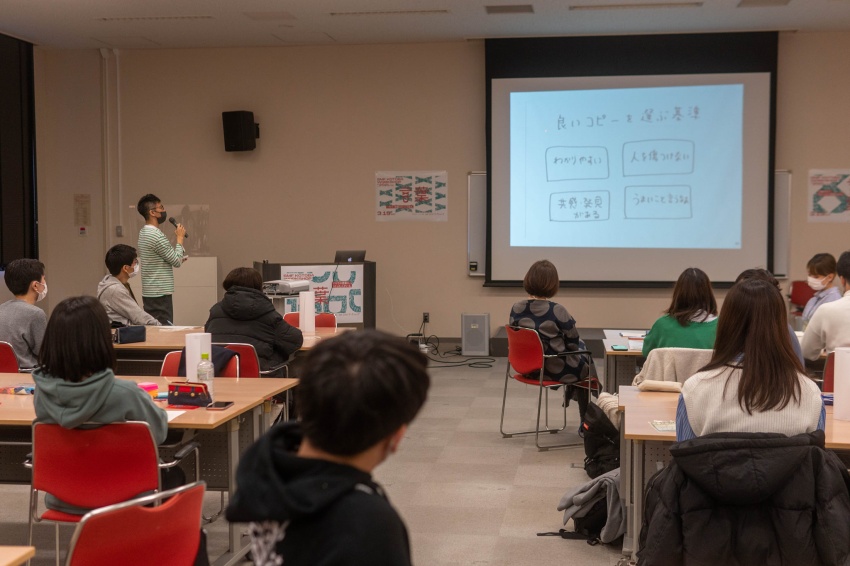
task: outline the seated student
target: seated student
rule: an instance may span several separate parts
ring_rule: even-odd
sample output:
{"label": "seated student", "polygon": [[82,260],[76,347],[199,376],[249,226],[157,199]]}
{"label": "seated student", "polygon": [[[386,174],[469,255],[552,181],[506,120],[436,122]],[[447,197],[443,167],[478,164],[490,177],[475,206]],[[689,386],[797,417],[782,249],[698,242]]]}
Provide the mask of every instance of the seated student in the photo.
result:
{"label": "seated student", "polygon": [[262,276],[253,268],[241,267],[232,270],[226,277],[222,285],[226,292],[223,300],[213,306],[210,310],[209,318],[205,325],[205,332],[211,333],[213,342],[242,343],[251,343],[256,350],[262,371],[285,363],[303,344],[303,336],[299,329],[288,324],[276,310],[270,299],[262,293]]}
{"label": "seated student", "polygon": [[836,270],[839,281],[839,290],[843,295],[841,299],[819,306],[806,327],[802,343],[803,354],[806,359],[815,360],[819,358],[822,348],[829,354],[837,347],[850,345],[850,294],[847,281],[850,280],[850,251],[846,251],[841,254],[837,263]]}
{"label": "seated student", "polygon": [[[32,374],[35,385],[34,405],[36,418],[39,422],[59,424],[66,428],[75,428],[85,423],[93,422],[105,424],[128,421],[143,421],[149,423],[156,443],[164,442],[167,432],[167,416],[165,410],[155,405],[150,396],[133,382],[116,379],[114,374],[115,360],[109,320],[103,307],[94,297],[82,296],[65,299],[55,307],[48,322],[39,359],[40,367]],[[47,493],[44,503],[48,508],[74,514],[83,514],[88,511],[68,505]],[[173,478],[178,485],[182,478]]]}
{"label": "seated student", "polygon": [[836,455],[824,449],[824,410],[818,387],[805,375],[788,339],[786,306],[780,291],[767,280],[748,279],[734,285],[723,301],[711,363],[684,383],[677,411],[676,428],[678,443],[669,448],[673,460],[648,484],[637,558],[642,566],[679,564],[780,565],[834,565],[850,563],[850,542],[846,527],[850,514],[850,476]]}
{"label": "seated student", "polygon": [[257,564],[363,566],[408,566],[411,562],[407,528],[370,473],[397,449],[410,423],[424,404],[430,384],[425,356],[404,340],[376,330],[361,330],[323,341],[309,352],[296,394],[300,418],[274,427],[242,455],[237,473],[237,490],[226,512],[227,521],[250,522],[253,561]]}
{"label": "seated student", "polygon": [[97,297],[105,309],[111,322],[127,326],[132,325],[160,325],[156,318],[147,313],[138,305],[128,283],[129,279],[135,277],[139,271],[139,263],[135,248],[124,244],[118,244],[108,250],[105,257],[105,264],[110,274],[105,276],[98,285],[97,292]]}
{"label": "seated student", "polygon": [[677,440],[681,441],[717,432],[775,432],[790,436],[825,428],[825,411],[818,386],[803,373],[803,368],[790,343],[785,303],[779,290],[769,282],[750,278],[734,285],[726,296],[720,316],[713,356],[708,365],[684,383],[678,404],[676,423]]}
{"label": "seated student", "polygon": [[[735,282],[736,284],[744,280],[751,279],[761,279],[775,286],[781,292],[780,284],[773,274],[765,269],[756,268],[743,271],[738,277]],[[789,323],[788,328],[790,341],[794,351],[801,364],[805,367],[805,361],[802,354],[801,346],[793,328]]]}
{"label": "seated student", "polygon": [[814,295],[805,305],[802,316],[804,322],[808,323],[818,308],[822,305],[840,299],[842,295],[837,286],[836,267],[836,260],[830,253],[819,253],[812,257],[807,264],[808,275],[807,282],[810,288],[815,291]]}
{"label": "seated student", "polygon": [[45,311],[35,306],[36,302],[43,300],[47,294],[44,264],[34,259],[17,259],[8,263],[5,272],[5,283],[15,298],[0,305],[0,341],[8,342],[15,352],[20,369],[27,369],[37,367],[38,357],[47,322]]}
{"label": "seated student", "polygon": [[653,349],[670,347],[704,349],[713,349],[717,324],[717,304],[711,287],[711,283],[706,273],[697,268],[688,268],[681,273],[674,287],[671,303],[663,316],[655,321],[643,342],[642,354],[645,358]]}
{"label": "seated student", "polygon": [[[509,317],[509,325],[533,329],[538,332],[546,355],[559,354],[570,351],[586,350],[586,346],[580,337],[576,327],[576,322],[564,306],[550,300],[559,290],[559,276],[556,268],[549,260],[540,260],[531,265],[523,281],[523,287],[529,298],[513,304]],[[544,374],[546,379],[557,381],[570,385],[596,374],[590,355],[568,355],[560,357],[546,359],[544,363]],[[588,399],[587,393],[572,387],[567,394],[567,399],[575,397],[579,404],[580,420],[584,420]]]}

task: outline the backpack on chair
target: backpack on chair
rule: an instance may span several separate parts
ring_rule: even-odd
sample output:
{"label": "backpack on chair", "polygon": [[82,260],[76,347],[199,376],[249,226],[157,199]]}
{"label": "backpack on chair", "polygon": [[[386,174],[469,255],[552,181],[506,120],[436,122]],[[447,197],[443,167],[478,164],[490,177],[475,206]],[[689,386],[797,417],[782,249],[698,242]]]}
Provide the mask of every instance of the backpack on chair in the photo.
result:
{"label": "backpack on chair", "polygon": [[585,452],[584,468],[590,478],[595,478],[607,472],[620,467],[620,438],[618,430],[600,407],[594,403],[589,403],[582,426]]}

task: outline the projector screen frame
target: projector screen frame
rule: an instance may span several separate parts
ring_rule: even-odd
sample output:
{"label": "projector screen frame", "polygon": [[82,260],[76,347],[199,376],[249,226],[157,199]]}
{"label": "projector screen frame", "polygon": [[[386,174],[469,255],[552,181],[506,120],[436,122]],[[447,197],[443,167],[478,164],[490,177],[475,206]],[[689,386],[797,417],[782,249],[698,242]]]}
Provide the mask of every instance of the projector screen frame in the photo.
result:
{"label": "projector screen frame", "polygon": [[[510,39],[494,39],[485,41],[486,70],[487,213],[486,264],[484,287],[517,287],[523,285],[521,280],[494,278],[492,250],[493,174],[493,101],[492,82],[496,79],[525,78],[592,77],[640,75],[678,75],[756,73],[769,73],[769,124],[766,180],[768,185],[767,202],[765,265],[769,271],[773,269],[774,225],[774,189],[776,110],[776,75],[778,59],[778,32],[756,32],[750,33],[692,34],[628,36]],[[561,280],[561,287],[586,288],[670,288],[675,280],[646,281],[606,280]],[[712,283],[718,288],[729,288],[733,282],[720,280]]]}

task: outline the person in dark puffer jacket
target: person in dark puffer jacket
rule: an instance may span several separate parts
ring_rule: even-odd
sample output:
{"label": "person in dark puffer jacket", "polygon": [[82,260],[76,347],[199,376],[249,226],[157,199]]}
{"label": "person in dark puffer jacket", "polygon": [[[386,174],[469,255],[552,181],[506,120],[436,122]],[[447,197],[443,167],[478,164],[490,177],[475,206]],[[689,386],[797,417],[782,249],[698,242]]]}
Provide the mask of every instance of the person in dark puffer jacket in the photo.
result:
{"label": "person in dark puffer jacket", "polygon": [[209,318],[205,325],[205,332],[211,333],[213,342],[239,343],[248,343],[253,345],[257,352],[261,369],[266,370],[284,363],[303,345],[303,337],[301,331],[285,322],[272,303],[262,292],[262,278],[259,272],[251,268],[241,267],[233,270],[228,274],[223,283],[226,293],[223,300],[211,307]]}
{"label": "person in dark puffer jacket", "polygon": [[824,449],[824,431],[816,431],[789,437],[776,433],[716,433],[672,445],[673,462],[649,481],[637,565],[642,566],[671,566],[703,564],[722,564],[726,566],[775,565],[789,566],[844,565],[850,563],[850,476],[835,454]]}

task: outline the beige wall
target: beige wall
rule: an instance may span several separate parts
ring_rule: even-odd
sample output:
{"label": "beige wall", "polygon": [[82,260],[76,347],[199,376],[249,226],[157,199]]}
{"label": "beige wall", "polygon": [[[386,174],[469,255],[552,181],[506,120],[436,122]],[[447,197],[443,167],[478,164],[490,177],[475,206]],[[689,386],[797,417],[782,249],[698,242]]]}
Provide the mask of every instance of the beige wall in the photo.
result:
{"label": "beige wall", "polygon": [[[436,44],[141,51],[120,53],[121,191],[112,170],[113,187],[104,199],[101,133],[101,55],[95,51],[38,51],[36,57],[40,232],[43,258],[48,267],[52,304],[69,294],[91,292],[103,272],[102,254],[109,245],[123,241],[134,246],[136,219],[128,208],[142,193],[155,192],[166,203],[210,204],[210,249],[220,258],[220,278],[234,267],[263,259],[279,262],[327,261],[337,248],[365,248],[378,266],[378,327],[401,334],[416,331],[423,310],[431,313],[429,332],[445,337],[460,336],[460,312],[490,312],[493,333],[521,290],[483,289],[480,279],[466,276],[466,172],[485,169],[484,55],[482,42]],[[816,251],[840,252],[848,246],[846,225],[807,225],[803,211],[806,199],[805,173],[809,167],[850,167],[844,133],[850,130],[850,113],[846,109],[850,80],[841,62],[850,50],[850,33],[781,34],[776,167],[793,170],[792,276],[803,277],[805,261]],[[449,177],[449,221],[445,223],[378,223],[373,220],[375,170],[447,169]],[[667,304],[669,290],[564,290],[559,297],[583,327],[647,327]],[[252,110],[261,126],[261,138],[254,152],[228,154],[223,151],[220,111]],[[74,192],[92,192],[96,224],[85,238],[78,236],[69,210]],[[128,229],[128,237],[117,239],[104,218],[109,214]],[[111,143],[113,170],[118,147]]]}

